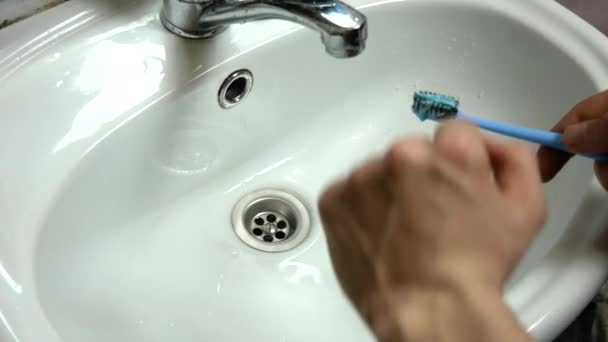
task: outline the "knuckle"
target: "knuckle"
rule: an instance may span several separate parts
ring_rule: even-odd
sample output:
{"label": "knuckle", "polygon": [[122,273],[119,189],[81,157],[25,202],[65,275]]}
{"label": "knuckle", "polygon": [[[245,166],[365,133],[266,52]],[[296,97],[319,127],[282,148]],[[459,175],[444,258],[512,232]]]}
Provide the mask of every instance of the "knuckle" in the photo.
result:
{"label": "knuckle", "polygon": [[587,101],[580,101],[582,102],[578,102],[571,110],[571,113],[573,113],[575,117],[576,116],[580,115],[586,109],[587,105]]}
{"label": "knuckle", "polygon": [[538,223],[539,225],[543,225],[547,222],[549,214],[549,211],[548,206],[544,198],[540,201],[540,207],[538,213]]}
{"label": "knuckle", "polygon": [[479,129],[469,123],[464,122],[457,122],[456,121],[448,124],[439,130],[435,139],[435,143],[440,150],[461,155],[467,155],[473,149],[483,145],[483,138]]}
{"label": "knuckle", "polygon": [[458,135],[460,136],[455,136],[448,140],[448,139],[439,142],[438,146],[443,150],[452,152],[457,153],[466,153],[470,151],[473,141],[473,140],[470,136]]}
{"label": "knuckle", "polygon": [[532,150],[528,144],[523,142],[515,142],[510,145],[514,154],[520,156],[528,158],[532,158],[533,154]]}
{"label": "knuckle", "polygon": [[[435,145],[438,152],[457,167],[462,168],[468,171],[473,171],[476,175],[480,172],[486,173],[491,171],[488,153],[485,140],[478,127],[468,123],[454,123],[453,129],[447,127],[436,136]],[[457,122],[462,120],[453,120]]]}
{"label": "knuckle", "polygon": [[572,118],[570,124],[578,123],[584,121],[589,118],[594,116],[590,114],[590,108],[592,105],[592,99],[587,99],[578,103],[571,109],[570,114]]}
{"label": "knuckle", "polygon": [[467,151],[471,144],[472,137],[467,130],[450,130],[448,127],[441,132],[438,132],[437,136],[435,140],[435,144],[441,149],[447,151],[455,151],[453,152]]}
{"label": "knuckle", "polygon": [[386,156],[387,167],[394,173],[399,173],[407,170],[413,167],[415,168],[424,167],[430,164],[431,160],[431,151],[429,143],[420,139],[421,140],[405,140],[394,144],[389,150]]}
{"label": "knuckle", "polygon": [[365,188],[367,181],[367,171],[365,167],[361,167],[353,171],[349,177],[347,181],[348,186],[349,190],[360,190]]}
{"label": "knuckle", "polygon": [[471,123],[464,120],[450,120],[442,125],[437,132],[437,137],[444,135],[446,135],[450,137],[457,136],[476,134],[480,132],[478,127]]}
{"label": "knuckle", "polygon": [[328,216],[331,212],[331,205],[330,201],[329,201],[326,193],[324,194],[323,194],[319,201],[318,207],[321,218],[324,218]]}
{"label": "knuckle", "polygon": [[339,191],[339,184],[334,184],[327,190],[320,197],[318,206],[320,215],[322,218],[326,218],[332,216],[335,210],[336,204],[340,196],[336,196]]}
{"label": "knuckle", "polygon": [[530,213],[530,219],[532,223],[538,226],[542,226],[546,223],[548,216],[548,207],[546,202],[543,196],[539,195],[534,199],[529,207]]}
{"label": "knuckle", "polygon": [[511,159],[521,164],[528,164],[536,160],[536,156],[531,148],[527,143],[520,142],[516,142],[510,144],[508,149]]}
{"label": "knuckle", "polygon": [[521,210],[518,211],[521,213],[520,217],[520,221],[524,224],[531,225],[537,228],[542,227],[546,222],[548,218],[548,207],[544,197],[541,192],[540,194],[531,196],[529,200],[522,204]]}

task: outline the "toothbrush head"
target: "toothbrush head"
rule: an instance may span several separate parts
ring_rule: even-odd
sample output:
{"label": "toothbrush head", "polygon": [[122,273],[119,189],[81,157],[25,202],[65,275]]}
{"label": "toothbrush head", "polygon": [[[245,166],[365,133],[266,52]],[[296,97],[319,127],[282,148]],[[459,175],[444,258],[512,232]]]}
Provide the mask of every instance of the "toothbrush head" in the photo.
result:
{"label": "toothbrush head", "polygon": [[426,91],[418,91],[414,93],[413,100],[412,110],[421,121],[428,119],[439,121],[450,118],[456,115],[458,112],[459,101],[453,97],[432,92]]}

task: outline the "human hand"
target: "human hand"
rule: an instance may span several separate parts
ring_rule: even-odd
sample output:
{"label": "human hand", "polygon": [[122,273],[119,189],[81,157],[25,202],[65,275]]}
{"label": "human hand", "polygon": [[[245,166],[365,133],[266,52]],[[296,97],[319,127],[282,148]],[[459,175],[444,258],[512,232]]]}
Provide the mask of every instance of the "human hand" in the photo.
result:
{"label": "human hand", "polygon": [[[589,98],[579,103],[566,114],[551,130],[563,133],[563,138],[566,145],[573,151],[579,153],[591,153],[595,154],[608,153],[608,91],[604,91]],[[538,157],[541,175],[544,182],[550,181],[562,168],[573,155],[546,147],[541,147],[538,152]],[[608,163],[604,162],[595,162],[595,172],[600,182],[605,189],[608,189]]]}
{"label": "human hand", "polygon": [[439,131],[432,142],[422,139],[409,139],[396,143],[383,158],[368,163],[353,172],[348,179],[335,183],[320,199],[320,209],[332,262],[343,289],[372,329],[382,341],[522,341],[528,338],[502,301],[502,287],[546,218],[546,208],[536,161],[528,147],[520,144],[508,144],[485,138],[477,128],[460,121],[446,123]]}

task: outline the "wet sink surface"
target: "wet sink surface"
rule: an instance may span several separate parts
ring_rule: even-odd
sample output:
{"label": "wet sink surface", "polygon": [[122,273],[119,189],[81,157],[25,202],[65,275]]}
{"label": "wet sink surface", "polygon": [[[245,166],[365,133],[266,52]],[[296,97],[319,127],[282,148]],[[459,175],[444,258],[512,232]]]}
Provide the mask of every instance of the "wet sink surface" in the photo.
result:
{"label": "wet sink surface", "polygon": [[[0,100],[7,107],[1,118],[10,124],[0,129],[14,147],[26,143],[28,153],[16,155],[6,146],[0,147],[0,156],[23,168],[22,172],[7,171],[6,195],[15,193],[13,207],[24,213],[5,216],[19,245],[3,253],[5,268],[22,287],[20,295],[5,295],[6,303],[21,304],[41,328],[38,333],[60,341],[183,341],[206,340],[237,341],[373,341],[372,337],[343,296],[331,268],[316,208],[317,197],[330,181],[383,150],[398,137],[432,134],[435,124],[419,122],[409,111],[412,91],[422,89],[437,90],[458,96],[467,112],[539,128],[548,127],[573,104],[608,84],[607,52],[585,47],[587,35],[596,39],[596,31],[570,33],[565,39],[561,20],[577,20],[556,6],[521,0],[494,7],[479,1],[393,1],[364,6],[371,27],[367,50],[355,59],[339,60],[326,56],[316,34],[279,23],[244,25],[213,41],[186,41],[165,32],[157,21],[155,2],[136,2],[111,15],[99,16],[78,32],[41,52],[25,65],[2,63],[12,86],[0,85]],[[549,221],[511,281],[505,297],[531,331],[541,338],[551,338],[562,328],[539,323],[551,311],[563,326],[600,282],[602,275],[579,274],[584,284],[566,308],[553,307],[549,286],[561,291],[566,284],[555,277],[596,269],[567,267],[556,261],[573,250],[585,260],[597,230],[579,225],[575,214],[585,208],[591,194],[595,194],[590,163],[582,158],[570,164],[556,181],[546,187],[550,208]],[[310,232],[299,246],[277,254],[251,249],[236,236],[230,220],[234,205],[244,196],[259,189],[281,189],[301,199],[310,217]],[[218,106],[218,88],[229,74],[245,67],[255,78],[251,94],[229,111]],[[570,250],[561,245],[569,233],[585,237]],[[556,19],[530,24],[545,12],[558,11]],[[261,38],[254,35],[270,28],[284,33]],[[249,46],[238,39],[248,32],[252,42]],[[14,311],[10,318],[17,322],[26,315]],[[599,268],[605,259],[594,256],[592,264]],[[525,10],[529,17],[516,19],[512,14]],[[53,115],[41,115],[40,108],[48,108]],[[450,25],[427,25],[430,20]]]}

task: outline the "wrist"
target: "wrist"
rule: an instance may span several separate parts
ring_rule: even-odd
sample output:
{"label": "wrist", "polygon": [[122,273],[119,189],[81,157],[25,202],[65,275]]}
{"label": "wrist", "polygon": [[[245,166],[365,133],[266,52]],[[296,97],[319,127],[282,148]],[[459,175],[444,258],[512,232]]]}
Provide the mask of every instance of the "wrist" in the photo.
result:
{"label": "wrist", "polygon": [[395,292],[391,301],[397,326],[398,334],[393,330],[390,340],[379,336],[381,341],[386,342],[398,341],[394,336],[399,336],[401,341],[409,341],[424,342],[429,341],[438,342],[447,341],[454,342],[463,341],[470,342],[483,341],[508,342],[532,341],[520,325],[515,316],[504,302],[500,290],[470,286],[466,287],[448,286],[437,288],[410,288]]}

